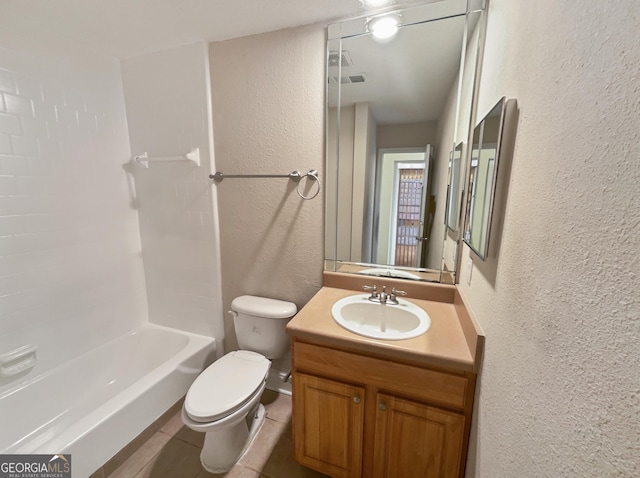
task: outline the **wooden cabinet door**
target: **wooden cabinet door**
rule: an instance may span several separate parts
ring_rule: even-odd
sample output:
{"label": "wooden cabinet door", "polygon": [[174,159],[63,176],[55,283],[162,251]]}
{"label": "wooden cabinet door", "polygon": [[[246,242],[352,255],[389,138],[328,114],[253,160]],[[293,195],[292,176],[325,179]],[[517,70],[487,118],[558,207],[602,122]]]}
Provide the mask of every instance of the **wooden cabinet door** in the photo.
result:
{"label": "wooden cabinet door", "polygon": [[300,373],[293,373],[293,423],[294,459],[304,465],[337,478],[348,477],[360,477],[362,464],[362,441],[364,410],[364,388]]}
{"label": "wooden cabinet door", "polygon": [[374,477],[387,478],[397,477],[446,478],[459,476],[465,419],[463,415],[443,410],[385,394],[379,393],[376,397],[376,410],[374,460]]}

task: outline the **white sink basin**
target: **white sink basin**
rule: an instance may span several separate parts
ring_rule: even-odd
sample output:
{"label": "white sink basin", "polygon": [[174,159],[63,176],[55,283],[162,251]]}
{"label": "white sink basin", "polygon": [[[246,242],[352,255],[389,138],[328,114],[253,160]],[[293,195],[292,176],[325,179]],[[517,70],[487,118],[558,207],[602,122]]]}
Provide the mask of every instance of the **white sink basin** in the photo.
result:
{"label": "white sink basin", "polygon": [[392,269],[374,268],[365,269],[358,271],[359,274],[370,275],[384,277],[390,277],[416,280],[420,279],[420,276],[407,271],[397,269],[391,270]]}
{"label": "white sink basin", "polygon": [[388,303],[384,305],[376,302],[368,300],[369,294],[359,294],[346,297],[337,301],[333,306],[331,312],[334,320],[340,325],[351,332],[372,338],[388,340],[401,340],[416,337],[426,332],[431,324],[431,319],[425,311],[411,302],[402,299],[398,299],[399,304],[395,305]]}

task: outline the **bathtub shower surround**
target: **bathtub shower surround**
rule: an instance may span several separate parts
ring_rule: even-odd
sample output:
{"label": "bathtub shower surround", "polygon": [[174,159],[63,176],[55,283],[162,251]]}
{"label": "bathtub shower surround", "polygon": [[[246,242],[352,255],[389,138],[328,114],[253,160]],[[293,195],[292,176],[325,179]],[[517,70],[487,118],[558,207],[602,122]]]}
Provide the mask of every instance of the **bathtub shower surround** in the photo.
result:
{"label": "bathtub shower surround", "polygon": [[0,356],[29,344],[37,346],[37,362],[31,370],[0,379],[0,394],[142,324],[148,317],[137,215],[131,204],[130,195],[122,165],[130,155],[119,67],[115,61],[98,55],[59,49],[52,44],[31,44],[25,36],[3,28],[0,32],[0,50]]}
{"label": "bathtub shower surround", "polygon": [[[0,452],[4,454],[33,454],[64,453],[73,455],[73,476],[85,477],[90,475],[182,397],[189,386],[215,353],[215,339],[147,323],[122,337],[111,341],[60,366],[20,387],[0,395],[0,421],[2,428],[0,439]],[[30,413],[15,413],[27,408]]]}
{"label": "bathtub shower surround", "polygon": [[[174,57],[191,65],[195,73],[172,87],[184,109],[169,104],[164,96],[144,96],[147,117],[125,115],[125,98],[119,62],[95,52],[79,52],[73,46],[31,41],[25,33],[0,28],[0,172],[0,359],[7,359],[12,351],[26,351],[22,358],[9,362],[25,369],[0,378],[0,453],[73,453],[73,476],[87,477],[182,397],[199,372],[216,357],[212,336],[223,338],[216,209],[209,178],[212,146],[205,45],[197,55],[182,51]],[[187,153],[192,145],[198,148],[202,164],[153,164],[147,169],[130,161],[134,155],[147,151],[151,157]],[[162,124],[158,109],[164,103],[178,123],[172,128],[140,131],[138,121],[152,125]],[[170,138],[180,151],[166,151]],[[170,330],[147,322],[154,322],[187,331]],[[141,72],[153,67],[141,60]],[[147,144],[148,133],[158,140]],[[193,130],[179,125],[198,125]]]}
{"label": "bathtub shower surround", "polygon": [[217,200],[209,175],[213,170],[210,95],[207,44],[197,43],[127,59],[122,62],[122,73],[132,157],[147,153],[149,158],[183,157],[197,149],[199,164],[186,160],[164,161],[148,161],[148,167],[133,161],[128,170],[135,182],[134,204],[139,213],[141,237],[149,305],[149,320],[154,323],[215,337],[221,344],[224,337],[222,309]]}

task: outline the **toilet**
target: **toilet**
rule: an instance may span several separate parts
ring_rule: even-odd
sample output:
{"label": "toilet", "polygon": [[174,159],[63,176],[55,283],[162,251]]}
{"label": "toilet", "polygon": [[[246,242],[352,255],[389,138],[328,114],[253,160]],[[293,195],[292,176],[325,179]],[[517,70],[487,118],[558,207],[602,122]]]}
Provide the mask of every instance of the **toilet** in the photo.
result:
{"label": "toilet", "polygon": [[193,430],[206,433],[200,460],[204,468],[211,473],[222,473],[227,471],[238,461],[250,444],[265,419],[264,406],[259,402],[265,386],[272,359],[284,356],[289,350],[289,340],[284,327],[297,311],[296,305],[290,302],[261,297],[245,295],[234,299],[231,306],[237,339],[240,349],[226,354],[203,371],[196,379],[188,390],[182,409],[182,419],[185,425]]}

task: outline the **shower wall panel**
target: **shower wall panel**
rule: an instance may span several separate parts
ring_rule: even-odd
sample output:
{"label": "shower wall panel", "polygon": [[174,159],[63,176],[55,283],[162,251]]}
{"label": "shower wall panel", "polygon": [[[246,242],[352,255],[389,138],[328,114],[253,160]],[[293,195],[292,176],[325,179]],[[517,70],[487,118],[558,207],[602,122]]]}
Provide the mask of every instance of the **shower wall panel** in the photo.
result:
{"label": "shower wall panel", "polygon": [[215,337],[221,341],[224,337],[222,310],[219,236],[215,187],[208,176],[212,170],[212,132],[211,128],[207,48],[206,44],[197,43],[123,60],[122,70],[131,148],[134,156],[146,152],[149,157],[180,157],[195,148],[199,150],[201,165],[185,160],[154,162],[150,160],[148,168],[134,164],[130,170],[135,180],[135,206],[139,212],[148,295],[150,322]]}
{"label": "shower wall panel", "polygon": [[120,73],[117,62],[92,53],[72,52],[67,48],[38,44],[16,31],[2,30],[0,36],[1,45],[11,45],[0,49],[0,356],[26,344],[36,345],[38,361],[32,370],[9,377],[0,377],[0,390],[14,386],[144,322],[147,316],[145,289],[137,216],[123,165],[130,157]]}

